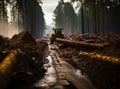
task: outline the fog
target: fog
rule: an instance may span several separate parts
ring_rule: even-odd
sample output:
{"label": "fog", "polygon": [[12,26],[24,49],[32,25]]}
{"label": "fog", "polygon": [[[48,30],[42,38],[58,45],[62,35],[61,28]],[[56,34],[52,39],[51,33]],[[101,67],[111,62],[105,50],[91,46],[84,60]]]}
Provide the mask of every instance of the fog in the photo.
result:
{"label": "fog", "polygon": [[8,23],[4,22],[6,21],[1,21],[0,24],[0,35],[11,38],[13,35],[18,33],[19,32],[18,27],[19,26]]}

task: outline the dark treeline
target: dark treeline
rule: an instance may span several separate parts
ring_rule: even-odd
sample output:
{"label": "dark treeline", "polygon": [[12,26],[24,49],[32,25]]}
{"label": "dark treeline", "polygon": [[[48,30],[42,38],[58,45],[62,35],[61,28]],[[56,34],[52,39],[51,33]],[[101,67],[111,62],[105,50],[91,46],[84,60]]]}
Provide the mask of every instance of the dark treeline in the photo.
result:
{"label": "dark treeline", "polygon": [[120,12],[119,14],[120,8],[120,1],[118,0],[71,0],[72,2],[76,1],[80,1],[82,3],[79,6],[81,7],[78,12],[79,13],[75,13],[74,8],[73,10],[73,5],[69,2],[64,2],[64,0],[60,0],[57,7],[56,8],[54,12],[54,17],[55,26],[63,27],[65,29],[64,32],[68,34],[66,35],[73,33],[93,33],[99,35],[106,35],[110,33],[120,33]]}
{"label": "dark treeline", "polygon": [[[54,11],[54,18],[55,26],[64,28],[64,33],[68,35],[68,34],[77,33],[93,33],[99,35],[105,35],[109,33],[120,33],[120,24],[119,26],[120,20],[120,12],[119,14],[120,8],[120,1],[118,0],[72,0],[72,2],[77,1],[79,1],[83,3],[78,6],[81,7],[76,14],[74,9],[72,3],[68,2],[64,2],[64,0],[59,0],[59,2],[57,6]],[[39,5],[41,2],[41,0],[0,0],[0,22],[4,22],[17,25],[19,29],[20,32],[21,30],[22,29],[27,30],[33,34],[36,37],[42,36],[44,33],[45,26],[44,15],[41,6]],[[0,34],[2,32],[1,28],[0,30]],[[9,10],[11,11],[8,11],[8,7],[9,5]],[[9,16],[8,14],[10,14],[10,18]],[[12,31],[8,31],[8,33],[10,32]]]}
{"label": "dark treeline", "polygon": [[[7,17],[6,6],[5,7],[6,2],[4,0],[0,0],[0,20],[3,19],[6,21],[7,21]],[[6,1],[7,1],[8,0],[6,0]]]}
{"label": "dark treeline", "polygon": [[[87,12],[91,18],[89,21],[89,22],[93,24],[88,24],[91,25],[91,28],[88,28],[91,30],[88,30],[92,33],[94,33],[98,35],[105,35],[111,33],[115,33],[119,34],[120,32],[120,12],[119,14],[120,8],[120,1],[118,0],[94,0],[88,1],[90,0],[85,0],[84,5],[86,11],[86,8],[90,8],[87,11]],[[84,18],[86,18],[85,16]]]}
{"label": "dark treeline", "polygon": [[[42,4],[41,0],[0,0],[0,20],[1,22],[5,21],[7,23],[13,24],[18,26],[19,30],[20,31],[24,29],[25,30],[27,30],[32,33],[35,37],[39,37],[43,35],[44,33],[45,26],[44,15],[42,9],[40,5],[41,2]],[[10,14],[10,16],[7,15]],[[9,12],[8,10],[9,8]],[[8,32],[10,32],[9,30]]]}
{"label": "dark treeline", "polygon": [[60,0],[58,4],[58,5],[54,11],[54,19],[55,25],[56,27],[60,27],[64,28],[64,32],[65,34],[69,34],[74,33],[75,29],[74,31],[75,27],[74,29],[75,25],[74,27],[75,23],[75,17],[76,15],[73,8],[72,4],[71,4],[68,2],[65,3],[63,0]]}

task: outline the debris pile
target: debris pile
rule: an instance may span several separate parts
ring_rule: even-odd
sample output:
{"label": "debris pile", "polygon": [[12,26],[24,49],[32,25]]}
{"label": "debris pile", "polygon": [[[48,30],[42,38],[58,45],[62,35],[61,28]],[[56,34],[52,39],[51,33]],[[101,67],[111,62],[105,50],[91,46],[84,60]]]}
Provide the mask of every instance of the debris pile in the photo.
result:
{"label": "debris pile", "polygon": [[82,48],[78,46],[79,47],[67,46],[61,47],[60,51],[59,52],[60,56],[64,58],[68,62],[78,69],[79,68],[83,73],[84,75],[85,73],[92,82],[94,86],[98,89],[120,89],[120,75],[119,77],[120,71],[120,39],[120,35],[112,34],[113,35],[101,36],[97,36],[92,34],[78,35],[79,34],[75,35],[75,34],[68,37],[66,38],[74,41],[74,40],[82,42],[93,43],[105,43],[110,44],[101,49],[89,49],[85,47],[83,48],[82,46]]}
{"label": "debris pile", "polygon": [[4,50],[7,48],[5,47],[8,47],[10,43],[10,40],[9,39],[2,36],[0,36],[0,62],[3,61],[3,60],[7,54]]}
{"label": "debris pile", "polygon": [[78,41],[81,41],[89,43],[102,43],[106,42],[107,39],[105,38],[107,37],[97,36],[94,34],[90,34],[86,33],[88,34],[81,34],[83,35],[79,34],[74,34],[67,37],[67,39]]}
{"label": "debris pile", "polygon": [[[24,31],[20,33],[13,36],[6,47],[2,48],[2,50],[0,52],[0,59],[4,59],[3,56],[4,58],[3,52],[7,54],[10,53],[11,50],[16,50],[18,52],[17,57],[16,59],[17,63],[15,67],[14,71],[12,75],[10,87],[12,88],[16,86],[20,86],[26,84],[31,84],[36,81],[37,81],[43,77],[45,72],[47,71],[42,67],[44,63],[45,50],[47,46],[47,43],[42,40],[36,41],[31,34],[27,31]],[[4,42],[6,40],[1,37],[0,38],[0,42]]]}
{"label": "debris pile", "polygon": [[11,41],[13,44],[17,44],[18,42],[18,44],[23,43],[27,44],[30,43],[36,43],[34,38],[32,36],[28,31],[24,31],[20,32],[17,36],[16,34],[12,37]]}
{"label": "debris pile", "polygon": [[120,48],[120,35],[118,34],[110,34],[106,37],[108,37],[108,40],[111,45],[109,45],[113,48]]}
{"label": "debris pile", "polygon": [[28,31],[24,31],[17,35],[14,35],[11,40],[11,48],[17,49],[19,53],[17,57],[18,60],[17,65],[13,74],[13,78],[12,79],[14,85],[17,82],[16,86],[18,84],[28,84],[32,83],[36,81],[44,76],[45,70],[42,68],[43,64],[44,55],[45,49],[47,45],[47,43],[42,41],[42,40],[38,42],[36,42],[34,38],[32,36]]}

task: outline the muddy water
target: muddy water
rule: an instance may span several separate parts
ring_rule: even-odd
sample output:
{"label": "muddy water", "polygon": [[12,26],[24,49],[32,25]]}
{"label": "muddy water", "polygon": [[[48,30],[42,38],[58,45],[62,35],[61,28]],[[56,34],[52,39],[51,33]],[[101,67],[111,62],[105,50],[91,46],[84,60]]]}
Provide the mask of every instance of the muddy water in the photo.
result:
{"label": "muddy water", "polygon": [[44,88],[49,89],[50,89],[52,85],[53,86],[56,82],[56,74],[53,64],[52,65],[53,62],[50,55],[49,57],[48,55],[47,60],[48,58],[49,63],[44,65],[44,68],[48,70],[47,71],[45,74],[44,78],[33,85],[37,86],[35,87],[40,87],[46,89]]}
{"label": "muddy water", "polygon": [[[48,70],[47,71],[45,74],[44,78],[33,85],[36,87],[39,87],[41,89],[77,89],[75,87],[70,85],[68,86],[61,85],[57,83],[57,76],[58,78],[56,71],[54,67],[53,61],[51,57],[52,56],[48,56],[47,58],[49,62],[49,63],[44,65],[44,68]],[[78,77],[82,76],[79,71],[78,69],[76,72],[76,75],[80,76]]]}
{"label": "muddy water", "polygon": [[[47,71],[43,79],[34,84],[36,87],[40,87],[40,89],[95,89],[91,82],[86,76],[87,75],[83,75],[81,71],[82,70],[76,69],[70,65],[70,64],[66,62],[62,59],[60,59],[57,53],[56,48],[55,46],[51,47],[49,44],[49,49],[50,53],[48,57],[47,58],[49,62],[50,63],[45,64],[44,67],[46,70],[47,68]],[[62,83],[59,83],[59,79],[60,81]],[[62,76],[60,75],[61,73],[62,75]]]}
{"label": "muddy water", "polygon": [[77,69],[76,69],[70,65],[70,64],[66,62],[62,59],[59,58],[57,52],[53,46],[54,49],[52,49],[50,48],[51,46],[49,45],[49,48],[50,53],[48,57],[47,56],[48,62],[49,63],[44,64],[44,68],[48,71],[45,74],[44,78],[40,80],[32,85],[30,85],[22,86],[18,88],[13,88],[16,89],[95,89],[93,85],[92,85],[90,81],[86,76],[81,73],[81,70]]}
{"label": "muddy water", "polygon": [[[76,75],[72,75],[71,78],[73,77],[73,78],[77,76],[78,80],[76,81],[75,79],[75,82],[78,82],[79,78],[81,83],[81,88],[77,88],[73,85],[69,84],[65,86],[63,85],[58,84],[57,82],[57,78],[58,76],[53,64],[53,59],[52,61],[51,56],[46,57],[48,58],[49,62],[49,63],[44,65],[44,66],[47,70],[47,72],[45,74],[44,78],[33,85],[36,87],[42,89],[95,89],[91,84],[89,80],[86,76],[82,74],[81,70],[77,69],[76,71],[75,69],[73,74],[74,74]],[[67,72],[66,74],[68,75]],[[68,71],[67,69],[66,71]]]}

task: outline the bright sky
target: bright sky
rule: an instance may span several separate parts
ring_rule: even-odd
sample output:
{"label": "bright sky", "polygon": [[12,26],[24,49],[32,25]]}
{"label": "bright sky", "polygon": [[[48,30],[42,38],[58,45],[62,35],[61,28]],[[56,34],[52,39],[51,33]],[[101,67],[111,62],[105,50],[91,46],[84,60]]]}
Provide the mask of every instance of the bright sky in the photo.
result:
{"label": "bright sky", "polygon": [[[52,25],[53,22],[52,21],[53,16],[52,18],[53,14],[53,12],[58,4],[58,1],[60,0],[43,0],[43,6],[42,4],[43,11],[45,15],[44,14],[45,20],[47,25]],[[64,0],[66,2],[71,0]]]}

